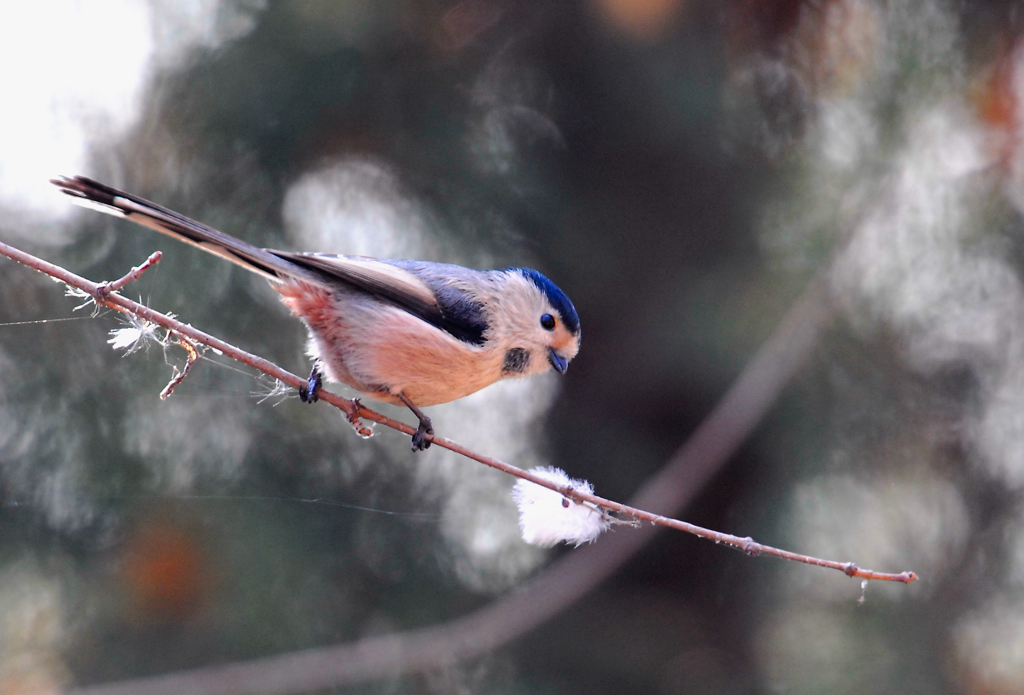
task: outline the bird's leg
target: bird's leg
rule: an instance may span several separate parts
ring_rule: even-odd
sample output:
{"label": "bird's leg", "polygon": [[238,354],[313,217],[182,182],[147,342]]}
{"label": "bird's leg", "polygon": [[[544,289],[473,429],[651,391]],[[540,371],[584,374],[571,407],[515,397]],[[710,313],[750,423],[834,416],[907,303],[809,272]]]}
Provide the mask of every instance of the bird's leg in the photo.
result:
{"label": "bird's leg", "polygon": [[322,374],[319,361],[315,361],[305,386],[299,388],[299,394],[301,401],[307,403],[316,403],[319,399],[318,392],[322,386]]}
{"label": "bird's leg", "polygon": [[419,425],[412,437],[412,451],[420,451],[424,450],[430,446],[431,442],[428,436],[432,437],[434,433],[431,420],[403,393],[399,392],[397,396],[416,416],[419,420]]}

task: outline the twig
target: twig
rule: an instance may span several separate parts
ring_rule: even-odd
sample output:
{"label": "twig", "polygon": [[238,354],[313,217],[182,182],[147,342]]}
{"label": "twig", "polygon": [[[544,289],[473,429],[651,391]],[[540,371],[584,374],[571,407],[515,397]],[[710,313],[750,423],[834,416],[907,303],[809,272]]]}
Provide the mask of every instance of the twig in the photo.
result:
{"label": "twig", "polygon": [[125,275],[121,278],[115,281],[99,283],[98,290],[99,294],[106,296],[121,289],[126,285],[138,279],[142,273],[160,261],[162,257],[162,252],[156,251],[149,256],[143,263],[138,266],[134,267]]}
{"label": "twig", "polygon": [[193,366],[199,359],[199,354],[194,343],[180,335],[170,334],[175,338],[177,343],[187,351],[187,360],[185,365],[180,372],[175,374],[159,395],[161,400],[166,400],[173,392],[176,387],[184,381]]}
{"label": "twig", "polygon": [[[604,509],[654,524],[687,532],[704,538],[736,547],[751,555],[771,555],[785,559],[837,570],[850,576],[864,579],[911,583],[919,577],[913,572],[887,573],[858,568],[854,563],[827,560],[780,549],[740,537],[708,529],[591,494],[587,494],[570,487],[561,487],[540,476],[489,456],[479,454],[452,440],[434,435],[433,443],[505,473],[555,491],[576,502],[586,502]],[[115,284],[120,288],[135,278],[160,257],[156,254],[115,283],[95,283],[1,242],[0,253],[87,293],[100,305],[147,320],[195,343],[202,343],[296,388],[303,386],[306,381],[260,357],[251,354],[175,319],[111,291]],[[361,417],[410,435],[415,431],[413,427],[383,415],[364,406],[326,391],[320,391],[320,398],[345,412],[350,421]],[[190,354],[189,364],[171,383],[160,397],[166,397],[185,376],[194,359]],[[188,343],[179,338],[184,346]]]}

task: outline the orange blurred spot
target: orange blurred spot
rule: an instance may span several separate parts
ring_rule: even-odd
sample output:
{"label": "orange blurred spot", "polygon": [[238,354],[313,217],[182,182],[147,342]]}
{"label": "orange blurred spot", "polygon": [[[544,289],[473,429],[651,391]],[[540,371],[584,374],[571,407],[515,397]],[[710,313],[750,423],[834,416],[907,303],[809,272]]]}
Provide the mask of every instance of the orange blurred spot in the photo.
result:
{"label": "orange blurred spot", "polygon": [[688,0],[592,0],[602,17],[610,24],[623,33],[635,39],[647,39],[654,38],[665,30],[686,4]]}
{"label": "orange blurred spot", "polygon": [[1017,45],[1013,43],[985,70],[977,81],[972,96],[978,117],[987,128],[990,144],[1001,168],[1008,171],[1020,146],[1019,139],[1021,111],[1020,97],[1015,86]]}
{"label": "orange blurred spot", "polygon": [[205,557],[195,538],[183,529],[172,525],[154,524],[142,526],[129,541],[124,553],[122,575],[129,593],[144,619],[166,620],[186,617],[195,610],[206,592],[207,582]]}

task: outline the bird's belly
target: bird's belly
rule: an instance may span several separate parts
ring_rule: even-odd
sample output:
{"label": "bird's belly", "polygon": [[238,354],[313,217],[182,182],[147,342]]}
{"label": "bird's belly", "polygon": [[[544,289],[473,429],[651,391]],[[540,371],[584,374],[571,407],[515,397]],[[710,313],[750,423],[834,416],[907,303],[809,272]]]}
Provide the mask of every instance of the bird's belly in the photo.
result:
{"label": "bird's belly", "polygon": [[[402,354],[405,350],[400,346],[392,346],[374,354],[372,372],[379,381],[367,388],[355,387],[369,397],[394,403],[401,403],[396,394],[402,393],[415,404],[423,407],[450,402],[469,395],[497,381],[500,377],[500,371],[493,368],[487,355],[462,354],[454,351],[439,356],[419,354],[412,356]],[[379,383],[384,389],[375,388]]]}

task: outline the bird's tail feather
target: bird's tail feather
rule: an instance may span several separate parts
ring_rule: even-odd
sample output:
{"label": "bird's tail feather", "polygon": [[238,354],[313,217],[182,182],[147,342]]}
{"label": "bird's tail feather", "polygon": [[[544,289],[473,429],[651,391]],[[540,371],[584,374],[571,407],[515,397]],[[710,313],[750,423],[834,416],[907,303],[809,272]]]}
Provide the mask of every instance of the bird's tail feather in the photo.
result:
{"label": "bird's tail feather", "polygon": [[280,281],[286,278],[295,278],[319,284],[323,282],[323,277],[283,258],[266,249],[260,248],[141,198],[82,176],[66,177],[61,176],[50,181],[79,203],[116,216],[122,217],[213,253],[254,272],[261,274],[273,281]]}

